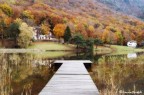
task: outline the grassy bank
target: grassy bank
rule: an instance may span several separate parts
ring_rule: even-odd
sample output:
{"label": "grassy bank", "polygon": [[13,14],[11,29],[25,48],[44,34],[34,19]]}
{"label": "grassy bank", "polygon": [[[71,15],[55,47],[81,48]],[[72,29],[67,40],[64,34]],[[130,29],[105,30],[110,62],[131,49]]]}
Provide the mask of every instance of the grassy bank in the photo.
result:
{"label": "grassy bank", "polygon": [[96,47],[98,48],[94,47],[94,53],[100,54],[111,53],[112,51],[112,49],[111,48],[102,46],[100,46]]}
{"label": "grassy bank", "polygon": [[43,52],[38,54],[38,56],[36,53],[36,57],[39,58],[57,58],[65,56],[68,56],[72,54],[72,52],[63,52],[66,51],[71,51],[75,49],[75,46],[73,45],[67,44],[63,44],[55,42],[37,42],[33,43],[30,47],[27,48],[30,49],[35,49],[47,51],[48,52]]}
{"label": "grassy bank", "polygon": [[109,47],[101,46],[96,47],[98,48],[94,47],[94,52],[101,53],[105,53],[118,54],[125,54],[137,52],[144,52],[144,49],[138,48],[134,48],[126,46],[114,45],[110,45]]}
{"label": "grassy bank", "polygon": [[67,44],[63,44],[55,42],[36,42],[32,44],[32,45],[25,49],[7,48],[6,49],[4,48],[0,49],[0,53],[34,53],[35,57],[38,58],[57,58],[65,56],[67,56],[71,55],[73,50],[75,50],[75,45]]}
{"label": "grassy bank", "polygon": [[113,53],[111,54],[124,54],[138,52],[144,52],[144,49],[136,48],[134,48],[126,46],[112,45],[109,47],[112,49]]}
{"label": "grassy bank", "polygon": [[30,49],[35,49],[46,50],[50,50],[48,51],[53,50],[74,50],[75,48],[75,46],[73,45],[66,44],[62,44],[55,42],[36,42],[32,44],[29,48]]}
{"label": "grassy bank", "polygon": [[[126,91],[144,91],[142,83],[143,84],[144,78],[143,74],[144,74],[144,56],[139,56],[139,57],[134,59],[116,58],[110,58],[110,59],[106,61],[105,58],[101,58],[98,63],[100,64],[91,64],[93,65],[92,68],[93,73],[91,73],[91,75],[99,90],[100,94],[101,95],[125,95],[120,93],[121,90],[128,92]],[[142,95],[144,94],[140,94],[138,95]],[[134,95],[133,93],[132,95]]]}

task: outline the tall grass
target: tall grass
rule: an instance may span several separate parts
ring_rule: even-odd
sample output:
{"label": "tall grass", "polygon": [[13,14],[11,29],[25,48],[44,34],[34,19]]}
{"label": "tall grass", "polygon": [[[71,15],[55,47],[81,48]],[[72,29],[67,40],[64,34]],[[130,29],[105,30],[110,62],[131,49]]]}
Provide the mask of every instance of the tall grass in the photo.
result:
{"label": "tall grass", "polygon": [[42,58],[37,59],[36,55],[24,53],[20,54],[15,53],[11,54],[6,54],[0,53],[0,95],[38,95],[38,94],[45,85],[50,78],[52,77],[53,73],[53,68],[50,67],[51,62],[48,60],[43,60]]}
{"label": "tall grass", "polygon": [[[107,60],[104,57],[99,60],[98,64],[93,64],[92,68],[93,70],[92,77],[94,81],[99,89],[100,93],[100,95],[125,95],[119,92],[122,91],[139,91],[144,90],[141,85],[140,83],[144,83],[144,64],[144,56],[141,56],[136,59],[117,58],[109,58],[109,60]],[[136,90],[132,88],[134,88],[135,85]],[[141,95],[143,94],[138,94]]]}

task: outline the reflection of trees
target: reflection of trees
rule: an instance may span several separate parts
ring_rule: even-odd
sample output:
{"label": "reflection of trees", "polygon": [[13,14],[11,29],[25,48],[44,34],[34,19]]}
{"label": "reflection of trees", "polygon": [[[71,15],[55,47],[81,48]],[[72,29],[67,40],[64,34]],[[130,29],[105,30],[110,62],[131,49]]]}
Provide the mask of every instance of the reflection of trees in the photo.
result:
{"label": "reflection of trees", "polygon": [[31,63],[33,58],[31,54],[7,54],[8,58],[7,56],[8,60],[7,59],[8,64],[12,65],[10,67],[12,70],[12,74],[11,72],[12,76],[12,80],[15,80],[13,81],[18,82],[24,79],[28,76],[32,74],[32,69],[33,71],[32,64]]}
{"label": "reflection of trees", "polygon": [[[71,56],[67,59],[70,59],[73,60],[71,59],[78,60],[93,60],[94,58],[93,51],[92,51],[78,52],[77,50],[76,54],[77,55]],[[66,59],[68,58],[64,58]]]}
{"label": "reflection of trees", "polygon": [[144,63],[142,59],[143,58],[134,59],[132,60],[128,59],[124,61],[122,60],[124,59],[109,59],[109,64],[106,63],[104,58],[103,58],[99,60],[99,64],[93,64],[93,71],[92,76],[95,82],[102,94],[100,95],[119,95],[118,92],[120,90],[124,90],[128,91],[129,90],[133,91],[133,86],[135,85],[137,90],[139,91],[140,90],[144,91],[144,89],[141,84],[141,83],[144,84]]}
{"label": "reflection of trees", "polygon": [[[43,65],[43,67],[41,64],[37,63],[35,66],[34,61],[36,58],[31,54],[0,54],[0,62],[1,60],[0,67],[0,86],[0,95],[21,95],[19,94],[27,95],[25,94],[30,95],[32,93],[33,89],[34,86],[40,85],[37,83],[41,83],[38,81],[42,80],[44,80],[44,82],[42,81],[41,86],[36,89],[38,89],[37,91],[41,90],[51,76],[52,72],[50,70],[50,66]],[[45,61],[47,64],[48,65],[48,62],[50,61]],[[35,93],[38,94],[38,93],[39,92]],[[41,60],[40,58],[39,60]]]}
{"label": "reflection of trees", "polygon": [[3,58],[5,55],[4,54],[0,54],[0,62],[1,60],[0,69],[0,73],[1,71],[0,76],[0,95],[10,95],[12,93],[11,84],[11,78],[10,73],[11,75],[11,69],[6,69],[9,68],[9,64],[5,64],[7,63],[5,58],[4,60]]}

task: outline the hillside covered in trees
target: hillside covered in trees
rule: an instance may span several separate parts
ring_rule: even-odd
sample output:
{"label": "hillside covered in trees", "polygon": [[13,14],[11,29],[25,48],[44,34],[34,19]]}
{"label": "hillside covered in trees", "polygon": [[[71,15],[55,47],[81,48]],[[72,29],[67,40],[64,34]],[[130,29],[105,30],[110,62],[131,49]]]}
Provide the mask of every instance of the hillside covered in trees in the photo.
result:
{"label": "hillside covered in trees", "polygon": [[[96,38],[101,40],[105,43],[115,44],[119,44],[121,45],[125,44],[130,40],[135,40],[140,44],[144,39],[144,22],[136,18],[113,11],[101,3],[95,3],[95,0],[1,0],[0,3],[0,26],[1,38],[14,38],[18,37],[17,35],[19,32],[16,27],[20,27],[18,26],[23,25],[26,27],[30,27],[28,28],[39,26],[44,34],[49,34],[47,33],[51,32],[57,36],[58,38],[63,37],[64,33],[65,30],[67,26],[69,27],[71,32],[72,32],[72,36],[73,36],[77,34],[81,34],[85,39],[92,38]],[[21,24],[17,26],[17,23],[21,23],[23,22],[26,24]],[[29,33],[31,31],[29,28]],[[22,30],[25,28],[21,28]],[[30,38],[29,36],[28,39]]]}

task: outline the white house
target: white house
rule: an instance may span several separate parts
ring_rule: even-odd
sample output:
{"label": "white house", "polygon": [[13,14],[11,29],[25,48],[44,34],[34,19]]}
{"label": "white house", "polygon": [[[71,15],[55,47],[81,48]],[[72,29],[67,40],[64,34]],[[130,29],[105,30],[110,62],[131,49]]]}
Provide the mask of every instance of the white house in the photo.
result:
{"label": "white house", "polygon": [[33,39],[36,40],[50,40],[54,38],[54,37],[51,32],[47,35],[43,35],[41,32],[41,28],[39,27],[35,27],[34,30],[33,35]]}
{"label": "white house", "polygon": [[127,42],[127,46],[129,47],[136,48],[137,44],[137,42],[132,40],[132,41]]}

